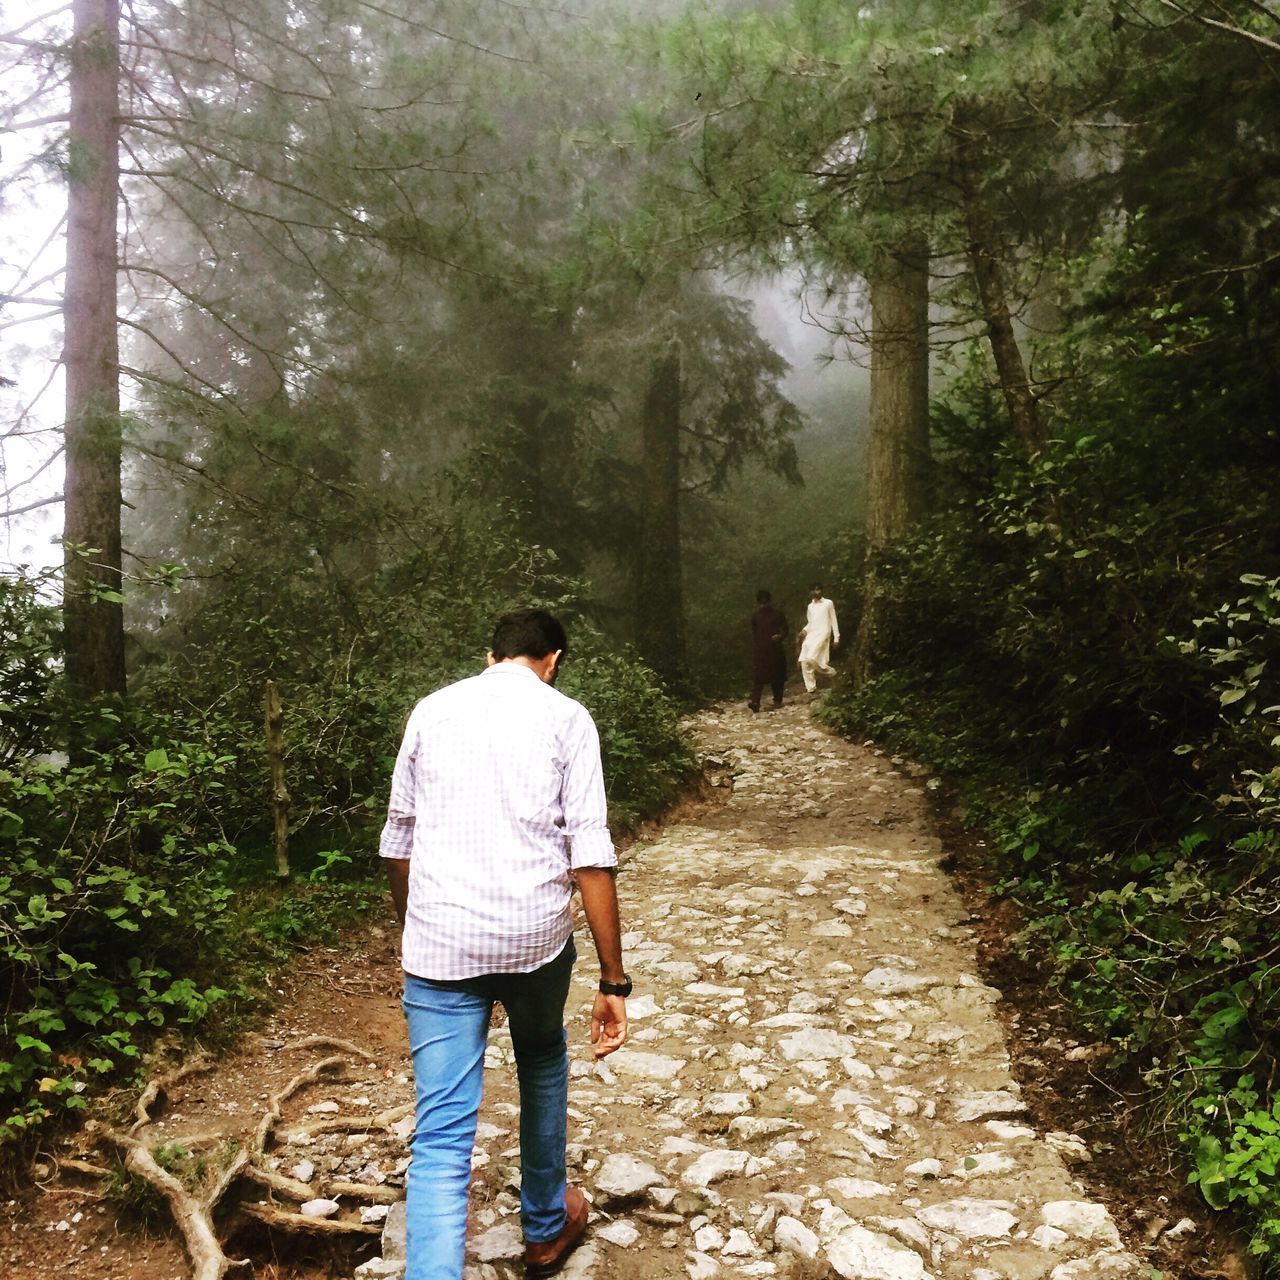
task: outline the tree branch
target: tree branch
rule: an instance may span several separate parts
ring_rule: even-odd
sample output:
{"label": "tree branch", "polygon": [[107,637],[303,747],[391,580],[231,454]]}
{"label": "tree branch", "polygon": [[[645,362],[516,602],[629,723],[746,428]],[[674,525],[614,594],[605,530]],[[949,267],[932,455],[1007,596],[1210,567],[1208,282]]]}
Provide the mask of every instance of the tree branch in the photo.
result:
{"label": "tree branch", "polygon": [[10,519],[37,509],[57,504],[64,500],[64,494],[60,493],[53,496],[33,502],[21,507],[11,508],[0,513],[0,519]]}
{"label": "tree branch", "polygon": [[1158,0],[1161,5],[1201,25],[1223,31],[1231,35],[1255,44],[1274,54],[1280,54],[1280,43],[1248,30],[1220,20],[1208,17],[1194,10],[1186,8],[1174,0]]}

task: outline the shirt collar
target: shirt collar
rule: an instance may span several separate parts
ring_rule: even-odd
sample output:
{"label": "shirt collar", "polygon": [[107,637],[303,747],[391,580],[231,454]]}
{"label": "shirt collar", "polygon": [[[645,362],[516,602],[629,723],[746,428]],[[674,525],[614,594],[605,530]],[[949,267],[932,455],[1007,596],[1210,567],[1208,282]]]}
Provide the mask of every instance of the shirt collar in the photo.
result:
{"label": "shirt collar", "polygon": [[523,664],[516,662],[496,662],[491,666],[487,667],[481,674],[486,675],[503,671],[515,671],[520,672],[542,683],[536,672]]}

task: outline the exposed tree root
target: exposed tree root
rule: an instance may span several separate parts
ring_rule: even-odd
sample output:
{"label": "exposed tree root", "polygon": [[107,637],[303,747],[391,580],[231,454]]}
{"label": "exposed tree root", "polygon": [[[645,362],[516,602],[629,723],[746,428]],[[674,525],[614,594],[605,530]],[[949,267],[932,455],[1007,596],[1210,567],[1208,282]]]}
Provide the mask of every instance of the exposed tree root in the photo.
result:
{"label": "exposed tree root", "polygon": [[61,1158],[57,1160],[58,1169],[79,1173],[92,1177],[105,1178],[109,1176],[110,1172],[107,1168],[90,1162],[72,1158]]}
{"label": "exposed tree root", "polygon": [[146,1085],[138,1099],[134,1111],[135,1120],[130,1129],[130,1134],[135,1133],[142,1127],[152,1122],[150,1111],[160,1097],[180,1081],[194,1075],[211,1069],[215,1060],[202,1053],[168,1074],[153,1079]]}
{"label": "exposed tree root", "polygon": [[[161,1095],[180,1080],[211,1068],[214,1062],[203,1054],[174,1071],[149,1083],[139,1098],[129,1133],[97,1126],[100,1137],[123,1153],[125,1168],[163,1195],[181,1232],[193,1267],[193,1280],[221,1280],[231,1270],[250,1265],[247,1261],[230,1261],[223,1252],[213,1224],[213,1216],[232,1187],[243,1178],[300,1203],[324,1195],[388,1204],[399,1198],[398,1188],[334,1180],[318,1188],[285,1176],[262,1163],[289,1098],[328,1074],[344,1071],[351,1057],[372,1061],[372,1057],[349,1042],[323,1037],[308,1037],[285,1046],[290,1049],[339,1048],[342,1053],[322,1059],[300,1071],[270,1099],[251,1136],[203,1194],[189,1191],[172,1173],[163,1168],[152,1153],[145,1129],[152,1123],[151,1110]],[[379,1234],[381,1226],[344,1219],[313,1218],[266,1203],[246,1202],[237,1206],[240,1212],[272,1228],[329,1235]],[[413,1109],[400,1107],[366,1118],[330,1118],[300,1127],[299,1132],[358,1132],[388,1128]],[[62,1168],[99,1177],[108,1176],[108,1169],[82,1160],[62,1160]],[[188,1147],[217,1140],[226,1135],[215,1133],[172,1138]]]}
{"label": "exposed tree root", "polygon": [[212,1224],[210,1206],[191,1195],[173,1175],[159,1165],[151,1153],[139,1139],[104,1127],[101,1131],[104,1138],[125,1153],[125,1168],[162,1193],[167,1201],[174,1219],[183,1236],[193,1269],[192,1280],[221,1280],[230,1269],[249,1266],[248,1260],[232,1262],[223,1253]]}
{"label": "exposed tree root", "polygon": [[376,1061],[373,1055],[347,1040],[323,1036],[310,1036],[286,1043],[283,1047],[284,1051],[307,1049],[336,1049],[367,1062],[372,1063]]}
{"label": "exposed tree root", "polygon": [[310,1136],[336,1132],[361,1133],[389,1129],[394,1123],[412,1114],[414,1110],[414,1104],[408,1103],[369,1117],[353,1117],[335,1116],[299,1123],[290,1127],[288,1134]]}
{"label": "exposed tree root", "polygon": [[377,1204],[391,1204],[401,1198],[400,1189],[380,1184],[367,1184],[338,1180],[317,1184],[305,1183],[274,1170],[258,1165],[251,1165],[243,1171],[246,1178],[299,1203],[322,1196],[333,1199],[340,1197],[361,1200]]}
{"label": "exposed tree root", "polygon": [[380,1235],[382,1230],[381,1224],[367,1224],[356,1221],[338,1219],[316,1218],[289,1212],[261,1203],[245,1203],[240,1210],[248,1216],[265,1223],[274,1228],[325,1234],[349,1234]]}

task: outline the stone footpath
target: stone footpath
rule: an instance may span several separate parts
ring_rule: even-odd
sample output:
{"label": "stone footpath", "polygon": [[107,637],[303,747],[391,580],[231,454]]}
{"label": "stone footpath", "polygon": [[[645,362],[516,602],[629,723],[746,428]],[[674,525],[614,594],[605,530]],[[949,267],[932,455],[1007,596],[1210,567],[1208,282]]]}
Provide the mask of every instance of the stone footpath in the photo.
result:
{"label": "stone footpath", "polygon": [[[570,998],[572,1175],[594,1202],[587,1238],[562,1274],[581,1280],[675,1277],[847,1277],[854,1280],[1112,1280],[1150,1273],[1122,1245],[1106,1207],[1091,1202],[1070,1171],[1089,1154],[1072,1134],[1038,1132],[1027,1124],[994,1008],[1000,994],[976,977],[973,939],[965,909],[939,866],[939,842],[929,834],[924,781],[899,761],[829,736],[810,721],[804,705],[752,716],[746,708],[718,708],[695,717],[690,726],[725,800],[629,852],[620,879],[627,967],[635,982],[629,1044],[597,1066],[590,1058],[587,1028],[594,964],[580,962]],[[508,1035],[502,1027],[490,1039],[486,1101],[476,1145],[471,1280],[522,1276],[514,1071]],[[393,1208],[379,1259],[360,1267],[360,1277],[402,1276],[402,1214]]]}

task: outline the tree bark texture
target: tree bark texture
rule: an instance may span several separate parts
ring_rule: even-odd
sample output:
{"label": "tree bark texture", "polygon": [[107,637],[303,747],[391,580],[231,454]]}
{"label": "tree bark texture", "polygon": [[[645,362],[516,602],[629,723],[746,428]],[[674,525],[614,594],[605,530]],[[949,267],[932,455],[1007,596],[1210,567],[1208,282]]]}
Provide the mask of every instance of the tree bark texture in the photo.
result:
{"label": "tree bark texture", "polygon": [[927,248],[914,236],[884,255],[870,278],[871,320],[870,421],[866,526],[867,549],[870,554],[898,540],[926,507],[929,460],[928,415],[929,305]]}
{"label": "tree bark texture", "polygon": [[290,873],[288,847],[288,813],[290,798],[286,783],[284,764],[284,740],[282,704],[278,684],[273,680],[268,680],[265,685],[264,708],[266,750],[270,771],[272,808],[277,880],[286,881]]}
{"label": "tree bark texture", "polygon": [[995,228],[972,186],[967,186],[964,195],[968,256],[994,361],[1014,434],[1031,457],[1042,451],[1045,443],[1038,402],[1032,392],[1026,367],[1015,333]]}
{"label": "tree bark texture", "polygon": [[636,557],[636,644],[644,660],[670,684],[678,688],[684,684],[686,665],[679,506],[680,462],[681,365],[678,344],[672,339],[653,362],[643,408],[640,525]]}
{"label": "tree bark texture", "polygon": [[928,421],[929,293],[927,245],[912,235],[884,255],[870,276],[871,328],[870,430],[865,528],[867,560],[862,614],[852,660],[854,682],[861,683],[874,676],[885,623],[885,601],[876,568],[876,555],[903,536],[927,506],[929,455]]}
{"label": "tree bark texture", "polygon": [[[64,531],[65,557],[64,614],[67,676],[74,690],[83,695],[125,693],[125,670],[121,559],[121,436],[117,318],[118,244],[117,240],[119,112],[119,0],[74,0],[70,80],[67,264],[64,305],[66,393],[65,453],[66,463]],[[118,598],[102,599],[104,591]]]}

